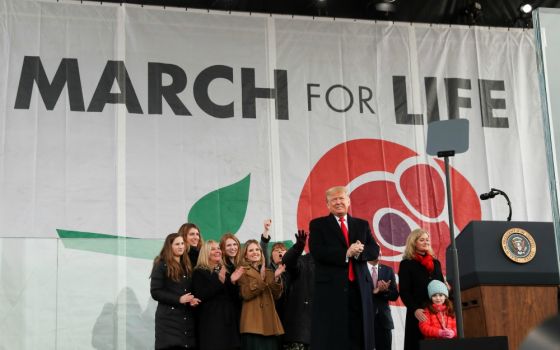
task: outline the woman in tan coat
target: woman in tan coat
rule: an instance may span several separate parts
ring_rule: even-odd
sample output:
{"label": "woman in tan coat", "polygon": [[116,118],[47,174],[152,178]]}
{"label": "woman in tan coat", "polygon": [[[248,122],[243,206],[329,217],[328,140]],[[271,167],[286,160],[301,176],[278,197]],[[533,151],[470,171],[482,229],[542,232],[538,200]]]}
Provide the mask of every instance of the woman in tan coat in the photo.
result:
{"label": "woman in tan coat", "polygon": [[274,273],[271,269],[266,269],[264,258],[257,240],[250,240],[245,243],[241,256],[241,264],[245,267],[245,272],[238,281],[241,296],[243,300],[240,323],[240,331],[242,335],[242,350],[280,350],[280,337],[284,331],[276,310],[274,301],[279,298],[282,292],[282,284],[280,276],[285,270],[284,264],[279,266]]}

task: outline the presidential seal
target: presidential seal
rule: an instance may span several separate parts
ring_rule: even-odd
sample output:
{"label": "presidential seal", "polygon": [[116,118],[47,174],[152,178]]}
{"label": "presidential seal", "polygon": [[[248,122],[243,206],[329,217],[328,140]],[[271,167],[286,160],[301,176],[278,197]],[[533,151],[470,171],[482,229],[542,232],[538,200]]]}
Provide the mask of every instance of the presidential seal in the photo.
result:
{"label": "presidential seal", "polygon": [[517,263],[526,263],[532,260],[536,253],[536,245],[535,241],[529,232],[520,228],[511,228],[505,232],[502,238],[502,249],[508,258]]}

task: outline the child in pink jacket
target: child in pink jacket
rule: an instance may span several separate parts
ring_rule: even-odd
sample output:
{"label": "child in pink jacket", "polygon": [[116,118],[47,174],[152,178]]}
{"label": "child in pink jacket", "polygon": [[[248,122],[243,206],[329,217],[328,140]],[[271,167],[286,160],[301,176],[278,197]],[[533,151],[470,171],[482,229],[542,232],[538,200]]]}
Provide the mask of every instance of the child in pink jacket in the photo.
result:
{"label": "child in pink jacket", "polygon": [[426,339],[444,339],[455,338],[457,334],[455,317],[452,304],[448,298],[448,290],[445,284],[438,280],[433,280],[428,285],[428,294],[430,297],[432,302],[433,303],[423,310],[428,319],[419,323],[420,330]]}

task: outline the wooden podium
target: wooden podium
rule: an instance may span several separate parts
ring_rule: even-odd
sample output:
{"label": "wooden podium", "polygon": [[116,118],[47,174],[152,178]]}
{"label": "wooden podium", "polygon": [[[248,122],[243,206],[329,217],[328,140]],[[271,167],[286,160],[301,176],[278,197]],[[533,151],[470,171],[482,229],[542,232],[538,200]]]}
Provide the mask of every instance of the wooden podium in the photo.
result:
{"label": "wooden podium", "polygon": [[[558,258],[553,227],[552,223],[536,222],[513,222],[473,221],[466,226],[456,239],[458,253],[465,338],[497,336],[508,336],[509,350],[516,350],[532,328],[536,327],[547,318],[558,314],[558,289],[560,282],[558,270]],[[452,269],[447,268],[448,278],[453,280]],[[531,256],[531,247],[535,255],[528,261]],[[516,250],[515,244],[519,245],[520,250]],[[448,250],[447,261],[451,259]]]}

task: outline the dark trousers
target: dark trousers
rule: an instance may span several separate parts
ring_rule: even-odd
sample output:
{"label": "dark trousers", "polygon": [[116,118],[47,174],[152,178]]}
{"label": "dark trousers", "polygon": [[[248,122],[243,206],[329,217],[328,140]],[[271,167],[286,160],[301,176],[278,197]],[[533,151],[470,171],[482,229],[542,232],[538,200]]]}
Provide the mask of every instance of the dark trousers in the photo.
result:
{"label": "dark trousers", "polygon": [[359,286],[357,281],[349,282],[349,290],[348,294],[349,300],[349,337],[350,343],[348,349],[351,350],[363,350],[364,348],[363,320],[362,309],[362,305],[360,291]]}
{"label": "dark trousers", "polygon": [[374,322],[374,332],[375,346],[375,350],[391,350],[392,340],[392,330],[386,328],[381,325],[378,326],[379,322],[378,323],[377,318]]}
{"label": "dark trousers", "polygon": [[419,350],[419,343],[423,338],[423,336],[419,329],[419,323],[414,314],[414,310],[407,308],[407,311],[405,325],[404,350]]}

